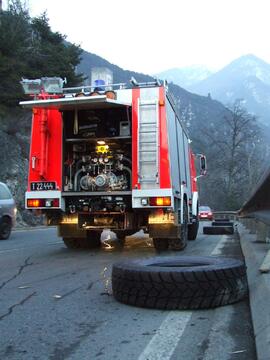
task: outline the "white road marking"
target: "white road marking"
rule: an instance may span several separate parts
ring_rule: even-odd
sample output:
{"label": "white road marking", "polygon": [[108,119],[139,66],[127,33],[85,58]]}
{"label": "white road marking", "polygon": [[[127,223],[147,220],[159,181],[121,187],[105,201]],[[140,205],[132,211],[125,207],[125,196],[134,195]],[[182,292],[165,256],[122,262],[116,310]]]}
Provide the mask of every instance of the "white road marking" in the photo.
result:
{"label": "white road marking", "polygon": [[170,311],[165,319],[143,352],[139,357],[138,360],[169,360],[171,357],[184,331],[186,326],[190,319],[192,315],[192,311]]}
{"label": "white road marking", "polygon": [[[190,320],[192,315],[192,311],[170,311],[165,319],[144,350],[139,357],[138,360],[169,360],[173,354],[177,345],[181,339],[187,325]],[[224,246],[227,240],[227,236],[223,235],[218,243],[214,249],[211,253],[211,255],[217,255],[221,254],[221,250]]]}
{"label": "white road marking", "polygon": [[211,253],[211,255],[219,255],[223,252],[221,251],[227,241],[227,237],[226,235],[222,235],[221,239],[218,243],[214,249]]}
{"label": "white road marking", "polygon": [[4,250],[0,251],[0,254],[3,253],[16,251],[20,251],[22,249],[11,249],[7,250]]}
{"label": "white road marking", "polygon": [[[1,249],[0,254],[3,253],[17,251],[19,251],[30,248],[28,247],[21,247],[23,248],[18,248],[10,249],[2,250]],[[52,243],[44,244],[42,245],[48,246],[62,244],[64,243],[61,241],[56,242]],[[36,246],[32,247],[32,249],[35,248],[35,249],[39,247],[39,246],[34,245]]]}
{"label": "white road marking", "polygon": [[32,227],[26,228],[28,227],[24,228],[15,228],[11,231],[14,232],[20,232],[37,231],[43,231],[55,229],[54,230],[56,229],[56,226],[45,226],[43,227]]}

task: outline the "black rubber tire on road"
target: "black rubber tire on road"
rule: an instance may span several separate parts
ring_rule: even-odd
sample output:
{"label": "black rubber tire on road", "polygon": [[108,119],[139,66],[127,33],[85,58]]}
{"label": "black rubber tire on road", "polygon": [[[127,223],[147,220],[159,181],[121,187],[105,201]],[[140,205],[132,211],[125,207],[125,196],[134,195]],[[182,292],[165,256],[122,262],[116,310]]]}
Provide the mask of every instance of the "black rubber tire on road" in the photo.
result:
{"label": "black rubber tire on road", "polygon": [[113,294],[116,300],[125,304],[147,308],[162,309],[207,309],[234,303],[240,300],[246,296],[248,291],[245,266],[243,262],[237,259],[209,257],[179,256],[177,257],[159,257],[142,260],[131,260],[113,265],[112,276],[112,284]]}
{"label": "black rubber tire on road", "polygon": [[234,223],[229,221],[228,222],[224,222],[218,221],[219,222],[213,221],[212,224],[212,226],[234,226]]}
{"label": "black rubber tire on road", "polygon": [[153,244],[156,250],[159,251],[164,251],[168,250],[169,244],[169,243],[168,239],[160,238],[153,238]]}
{"label": "black rubber tire on road", "polygon": [[210,226],[208,227],[204,227],[203,230],[203,234],[214,235],[229,235],[234,234],[234,227],[232,226],[214,226],[210,227]]}
{"label": "black rubber tire on road", "polygon": [[3,218],[0,223],[0,240],[7,240],[10,236],[12,227],[11,220],[8,218]]}
{"label": "black rubber tire on road", "polygon": [[199,221],[197,220],[196,222],[191,224],[192,225],[188,225],[188,240],[191,240],[192,241],[196,239],[198,231],[199,225]]}

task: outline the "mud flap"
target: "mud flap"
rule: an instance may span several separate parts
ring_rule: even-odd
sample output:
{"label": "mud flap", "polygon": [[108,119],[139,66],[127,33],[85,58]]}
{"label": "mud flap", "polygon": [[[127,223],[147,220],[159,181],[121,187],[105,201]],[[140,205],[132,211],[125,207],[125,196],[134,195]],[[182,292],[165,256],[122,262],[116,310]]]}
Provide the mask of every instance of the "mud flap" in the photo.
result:
{"label": "mud flap", "polygon": [[180,231],[181,227],[173,224],[149,224],[149,236],[152,238],[164,238],[171,239],[180,238],[181,233]]}

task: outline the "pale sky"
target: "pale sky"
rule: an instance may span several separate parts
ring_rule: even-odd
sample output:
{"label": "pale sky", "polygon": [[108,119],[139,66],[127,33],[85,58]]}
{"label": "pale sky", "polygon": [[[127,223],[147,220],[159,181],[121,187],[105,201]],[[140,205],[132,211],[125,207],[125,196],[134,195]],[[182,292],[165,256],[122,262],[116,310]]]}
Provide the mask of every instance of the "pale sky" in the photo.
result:
{"label": "pale sky", "polygon": [[[83,49],[96,54],[125,69],[152,74],[175,67],[190,66],[196,64],[205,65],[211,69],[219,69],[240,56],[251,53],[270,63],[270,48],[269,44],[270,28],[270,0],[155,0],[75,0],[28,0],[31,16],[39,15],[46,10],[52,30],[61,32],[67,36],[67,40],[81,45]],[[3,0],[4,5],[9,0]]]}

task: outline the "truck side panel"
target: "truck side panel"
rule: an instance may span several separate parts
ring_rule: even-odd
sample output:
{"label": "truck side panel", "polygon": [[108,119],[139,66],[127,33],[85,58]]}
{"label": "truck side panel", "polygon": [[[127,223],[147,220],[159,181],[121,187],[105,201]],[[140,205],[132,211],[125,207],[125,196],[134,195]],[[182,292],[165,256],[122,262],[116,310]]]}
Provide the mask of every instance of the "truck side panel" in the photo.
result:
{"label": "truck side panel", "polygon": [[181,182],[180,171],[181,173],[180,164],[178,147],[177,136],[177,121],[175,113],[169,101],[167,99],[166,106],[167,123],[168,129],[169,150],[171,169],[170,167],[172,182],[172,186],[175,191],[177,191],[180,195],[180,186]]}
{"label": "truck side panel", "polygon": [[133,89],[132,94],[132,189],[140,189],[140,185],[138,179],[138,102],[140,94],[140,89]]}
{"label": "truck side panel", "polygon": [[171,176],[170,172],[169,151],[167,124],[166,115],[165,102],[166,98],[165,93],[165,88],[160,86],[159,91],[159,102],[160,134],[160,188],[162,189],[171,188]]}
{"label": "truck side panel", "polygon": [[186,185],[188,193],[188,196],[191,200],[191,176],[190,172],[189,151],[189,145],[187,136],[184,133],[184,142],[185,160],[186,172],[187,176]]}
{"label": "truck side panel", "polygon": [[31,138],[28,181],[28,191],[31,191],[31,182],[39,182],[43,181],[54,182],[56,183],[56,190],[62,190],[62,120],[61,113],[57,110],[37,109],[33,109],[32,131]]}
{"label": "truck side panel", "polygon": [[187,177],[186,172],[185,161],[184,142],[183,134],[183,130],[180,124],[178,118],[176,122],[177,132],[177,138],[178,148],[178,152],[180,167],[180,171],[181,185],[184,181],[185,184],[187,181]]}

